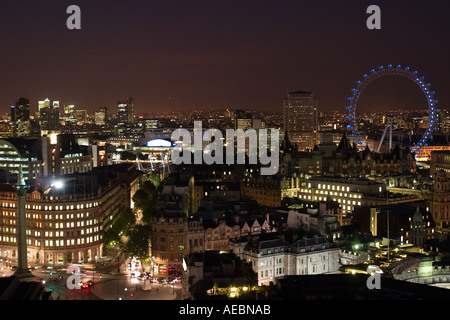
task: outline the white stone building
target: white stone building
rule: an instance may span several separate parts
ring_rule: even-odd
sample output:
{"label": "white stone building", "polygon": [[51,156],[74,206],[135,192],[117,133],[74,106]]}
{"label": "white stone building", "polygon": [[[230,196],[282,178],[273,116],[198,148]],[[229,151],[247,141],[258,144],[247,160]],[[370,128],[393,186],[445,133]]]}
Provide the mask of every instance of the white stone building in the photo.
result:
{"label": "white stone building", "polygon": [[276,280],[288,275],[308,275],[330,273],[338,272],[339,264],[339,249],[331,247],[324,237],[316,236],[307,238],[295,239],[289,243],[282,236],[266,234],[258,237],[251,237],[242,254],[244,260],[252,263],[253,271],[258,274],[258,285],[269,285],[271,281],[276,284]]}

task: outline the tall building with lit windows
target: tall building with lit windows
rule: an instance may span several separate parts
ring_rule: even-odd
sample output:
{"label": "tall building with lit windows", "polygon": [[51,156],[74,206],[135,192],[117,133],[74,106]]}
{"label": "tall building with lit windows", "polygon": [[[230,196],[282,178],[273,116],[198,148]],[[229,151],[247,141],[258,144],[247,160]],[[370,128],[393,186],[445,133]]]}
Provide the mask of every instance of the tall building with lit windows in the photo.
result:
{"label": "tall building with lit windows", "polygon": [[61,128],[60,125],[60,101],[55,101],[51,102],[49,98],[38,102],[38,107],[39,123],[41,130],[41,135],[45,135],[59,132]]}
{"label": "tall building with lit windows", "polygon": [[130,97],[125,100],[127,101],[118,102],[118,110],[117,114],[119,126],[120,125],[134,124],[134,102],[133,98]]}
{"label": "tall building with lit windows", "polygon": [[284,132],[287,134],[292,145],[297,145],[298,151],[308,151],[313,150],[318,141],[318,124],[317,101],[311,92],[299,91],[289,93],[287,98],[283,101],[284,115]]}
{"label": "tall building with lit windows", "polygon": [[105,108],[100,108],[100,109],[95,111],[94,114],[94,119],[95,125],[104,126],[107,124],[108,120],[107,107],[103,107]]}
{"label": "tall building with lit windows", "polygon": [[16,121],[20,120],[25,121],[29,121],[30,119],[30,103],[29,99],[25,98],[19,98],[16,102],[14,108],[15,110],[11,112],[12,121]]}
{"label": "tall building with lit windows", "polygon": [[15,105],[11,106],[11,120],[13,132],[13,136],[16,137],[28,136],[30,133],[30,103],[29,99],[25,98],[20,98],[16,101]]}

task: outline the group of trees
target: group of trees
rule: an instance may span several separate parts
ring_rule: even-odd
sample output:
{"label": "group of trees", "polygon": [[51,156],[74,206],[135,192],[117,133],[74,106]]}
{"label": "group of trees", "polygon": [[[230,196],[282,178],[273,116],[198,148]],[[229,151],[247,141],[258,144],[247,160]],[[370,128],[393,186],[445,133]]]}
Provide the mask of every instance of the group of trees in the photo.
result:
{"label": "group of trees", "polygon": [[118,250],[122,253],[125,253],[126,249],[126,239],[128,236],[128,232],[132,229],[135,224],[136,220],[135,216],[131,208],[122,208],[117,217],[117,218],[110,228],[103,232],[103,242],[106,249]]}
{"label": "group of trees", "polygon": [[145,155],[140,153],[136,155],[135,153],[128,151],[124,151],[120,152],[120,159],[123,160],[136,160],[137,157],[140,160],[146,160],[148,159],[148,155]]}
{"label": "group of trees", "polygon": [[135,193],[133,197],[133,200],[135,208],[142,211],[142,223],[146,224],[150,224],[155,206],[158,198],[158,189],[154,183],[150,180],[146,180],[146,181],[142,183],[140,187]]}
{"label": "group of trees", "polygon": [[110,228],[103,233],[103,240],[105,248],[111,250],[117,250],[119,254],[126,256],[137,256],[144,260],[149,259],[149,247],[151,236],[151,221],[158,197],[158,191],[161,185],[160,177],[157,173],[151,172],[147,180],[142,183],[140,187],[136,192],[132,199],[136,210],[142,212],[142,218],[139,222],[136,218],[136,215],[131,208],[123,208],[115,221]]}

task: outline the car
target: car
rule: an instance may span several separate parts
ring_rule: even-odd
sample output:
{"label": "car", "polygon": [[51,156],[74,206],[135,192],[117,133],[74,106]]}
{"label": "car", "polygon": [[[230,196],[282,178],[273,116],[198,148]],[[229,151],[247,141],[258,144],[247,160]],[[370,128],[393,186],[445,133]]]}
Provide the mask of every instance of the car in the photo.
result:
{"label": "car", "polygon": [[89,287],[88,283],[87,282],[82,284],[82,288],[85,289]]}
{"label": "car", "polygon": [[90,280],[85,283],[89,286],[93,286],[93,281]]}
{"label": "car", "polygon": [[146,278],[145,274],[143,273],[135,278],[139,279],[137,280],[145,280]]}
{"label": "car", "polygon": [[131,278],[135,278],[135,273],[132,273],[130,274]]}

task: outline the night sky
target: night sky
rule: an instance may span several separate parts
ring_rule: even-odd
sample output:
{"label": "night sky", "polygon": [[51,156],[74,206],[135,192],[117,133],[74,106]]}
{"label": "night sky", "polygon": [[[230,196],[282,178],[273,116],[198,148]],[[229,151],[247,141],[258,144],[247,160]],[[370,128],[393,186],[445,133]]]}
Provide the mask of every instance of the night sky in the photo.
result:
{"label": "night sky", "polygon": [[[6,113],[19,96],[31,99],[32,111],[37,110],[37,100],[48,98],[91,110],[106,106],[113,112],[117,112],[117,102],[129,96],[134,97],[136,112],[223,108],[243,108],[270,111],[281,111],[286,92],[299,90],[312,91],[318,99],[319,110],[344,110],[348,97],[357,80],[372,68],[391,63],[411,66],[428,80],[437,94],[442,109],[450,105],[449,79],[450,19],[450,1],[370,1],[232,0],[152,1],[76,0],[34,1],[2,0],[0,4],[0,80],[0,113]],[[376,80],[361,96],[359,110],[375,110],[399,108],[426,107],[421,91],[409,80],[392,77]],[[366,7],[375,3],[381,7],[381,30],[368,30],[366,26]],[[81,30],[66,29],[67,7],[76,3],[81,9]]]}

